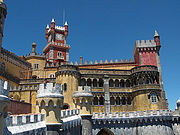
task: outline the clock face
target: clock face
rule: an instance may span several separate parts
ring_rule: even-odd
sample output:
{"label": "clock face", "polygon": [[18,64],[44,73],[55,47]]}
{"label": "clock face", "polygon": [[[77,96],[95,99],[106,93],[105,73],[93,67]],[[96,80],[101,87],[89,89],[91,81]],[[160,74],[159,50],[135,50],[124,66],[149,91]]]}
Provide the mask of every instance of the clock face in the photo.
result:
{"label": "clock face", "polygon": [[56,34],[56,40],[63,40],[63,35],[61,34]]}

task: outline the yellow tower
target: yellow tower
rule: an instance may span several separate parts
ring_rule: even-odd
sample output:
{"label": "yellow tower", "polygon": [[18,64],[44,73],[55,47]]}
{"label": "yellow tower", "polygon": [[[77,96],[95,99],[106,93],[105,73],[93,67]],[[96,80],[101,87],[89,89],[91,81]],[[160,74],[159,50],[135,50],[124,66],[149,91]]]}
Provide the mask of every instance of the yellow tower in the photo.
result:
{"label": "yellow tower", "polygon": [[61,119],[61,109],[63,104],[63,100],[64,98],[62,94],[62,86],[60,84],[56,84],[54,88],[53,85],[53,83],[49,83],[45,84],[40,84],[39,89],[37,95],[37,107],[36,109],[37,113],[44,113],[45,115],[45,119],[47,127],[49,133],[58,134],[59,134],[61,127],[62,124]]}
{"label": "yellow tower", "polygon": [[8,82],[6,80],[5,82],[2,80],[0,80],[0,133],[1,135],[6,134],[2,132],[4,132],[5,117],[6,119],[7,115],[9,100],[8,96],[9,94],[9,89],[10,87]]}
{"label": "yellow tower", "polygon": [[58,69],[58,71],[56,73],[56,83],[59,83],[63,85],[63,89],[64,103],[64,109],[72,109],[76,108],[73,102],[73,101],[72,97],[74,92],[78,90],[78,82],[80,74],[79,72],[79,68],[77,66],[71,65],[61,65]]}

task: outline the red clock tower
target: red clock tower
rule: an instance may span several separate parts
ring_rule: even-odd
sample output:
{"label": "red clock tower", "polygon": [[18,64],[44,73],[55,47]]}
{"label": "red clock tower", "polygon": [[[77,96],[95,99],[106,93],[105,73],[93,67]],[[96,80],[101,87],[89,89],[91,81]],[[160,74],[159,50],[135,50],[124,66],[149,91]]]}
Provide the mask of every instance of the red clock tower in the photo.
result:
{"label": "red clock tower", "polygon": [[69,62],[69,52],[70,46],[66,44],[66,40],[68,33],[68,25],[66,21],[64,25],[65,26],[57,26],[55,25],[55,21],[56,20],[52,19],[51,24],[51,26],[47,25],[46,29],[46,33],[47,45],[43,50],[43,52],[45,55],[47,59],[47,64],[50,66],[54,65],[55,66],[63,64],[68,64]]}

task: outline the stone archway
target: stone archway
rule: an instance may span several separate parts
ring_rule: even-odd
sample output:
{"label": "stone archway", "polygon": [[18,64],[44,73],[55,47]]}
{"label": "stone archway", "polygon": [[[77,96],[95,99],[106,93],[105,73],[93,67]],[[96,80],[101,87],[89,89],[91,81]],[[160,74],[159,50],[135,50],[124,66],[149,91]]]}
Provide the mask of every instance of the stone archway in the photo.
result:
{"label": "stone archway", "polygon": [[104,127],[104,128],[100,130],[97,134],[98,135],[114,135],[114,133],[110,130],[108,128]]}

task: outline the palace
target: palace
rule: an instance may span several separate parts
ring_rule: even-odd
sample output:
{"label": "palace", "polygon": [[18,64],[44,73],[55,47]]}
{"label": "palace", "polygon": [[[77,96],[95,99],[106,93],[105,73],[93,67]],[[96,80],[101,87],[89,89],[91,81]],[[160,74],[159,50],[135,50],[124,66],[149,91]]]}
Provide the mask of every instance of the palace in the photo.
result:
{"label": "palace", "polygon": [[83,57],[80,57],[80,62],[69,62],[70,52],[70,45],[67,44],[68,32],[68,24],[66,21],[64,26],[57,26],[54,19],[47,26],[45,36],[47,43],[41,55],[36,52],[36,43],[32,43],[32,52],[23,56],[18,56],[2,47],[3,31],[7,10],[5,3],[1,0],[0,5],[0,94],[0,125],[0,134],[23,135],[31,134],[68,135],[126,135],[124,134],[145,135],[154,134],[158,135],[162,134],[167,135],[180,135],[179,115],[180,107],[180,101],[177,102],[177,108],[175,112],[170,111],[168,107],[168,102],[165,96],[165,91],[163,87],[163,82],[160,61],[160,47],[161,49],[160,37],[156,31],[152,40],[137,40],[134,46],[133,59],[102,61],[88,62],[83,60]]}

